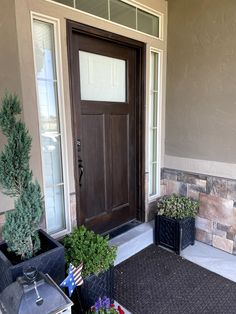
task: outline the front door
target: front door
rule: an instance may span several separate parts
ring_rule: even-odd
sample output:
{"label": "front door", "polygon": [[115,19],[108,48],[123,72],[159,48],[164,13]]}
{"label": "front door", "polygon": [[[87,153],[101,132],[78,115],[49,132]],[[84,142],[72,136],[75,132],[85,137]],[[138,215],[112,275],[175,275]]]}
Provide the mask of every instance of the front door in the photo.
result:
{"label": "front door", "polygon": [[77,31],[72,33],[70,51],[71,59],[73,118],[75,149],[76,184],[78,223],[83,224],[89,228],[101,233],[109,230],[136,218],[139,205],[138,199],[139,195],[139,126],[139,114],[138,67],[138,50],[133,47],[102,37],[90,32]]}

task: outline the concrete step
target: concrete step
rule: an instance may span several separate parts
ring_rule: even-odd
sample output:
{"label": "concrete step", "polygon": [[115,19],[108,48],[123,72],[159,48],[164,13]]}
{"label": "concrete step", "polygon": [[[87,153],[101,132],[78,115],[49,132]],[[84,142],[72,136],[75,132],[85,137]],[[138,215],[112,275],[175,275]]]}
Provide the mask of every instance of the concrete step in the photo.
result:
{"label": "concrete step", "polygon": [[117,265],[130,257],[134,255],[148,246],[154,243],[154,221],[152,221],[148,223],[144,223],[135,227],[128,231],[118,236],[113,238],[109,241],[110,245],[114,245],[118,247],[117,253],[117,257],[115,261],[115,265]]}

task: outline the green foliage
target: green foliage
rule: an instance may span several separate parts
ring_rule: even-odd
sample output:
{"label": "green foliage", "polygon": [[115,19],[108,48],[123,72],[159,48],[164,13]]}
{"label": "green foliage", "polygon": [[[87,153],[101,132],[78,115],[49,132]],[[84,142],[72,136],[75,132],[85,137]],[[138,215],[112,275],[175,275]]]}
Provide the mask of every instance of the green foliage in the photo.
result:
{"label": "green foliage", "polygon": [[189,217],[195,217],[197,213],[199,205],[199,203],[198,202],[186,197],[174,194],[170,196],[164,197],[159,200],[158,200],[157,204],[158,214],[161,215],[165,215],[163,216],[179,219]]}
{"label": "green foliage", "polygon": [[9,250],[14,252],[23,259],[32,257],[40,248],[40,243],[38,233],[39,225],[43,210],[43,202],[40,187],[38,183],[32,181],[32,172],[29,166],[31,144],[32,140],[24,123],[15,116],[21,113],[21,108],[20,103],[17,97],[10,94],[6,94],[2,101],[0,112],[0,126],[3,133],[7,139],[7,143],[0,155],[0,185],[4,194],[15,198],[15,209],[6,213],[6,220],[3,229],[3,237],[7,244]]}
{"label": "green foliage", "polygon": [[89,276],[91,274],[98,274],[102,271],[107,270],[114,262],[116,255],[117,247],[109,247],[108,237],[103,237],[96,234],[92,231],[87,230],[84,226],[79,226],[81,227],[75,229],[71,234],[65,236],[63,243],[65,248],[65,259],[67,264],[71,263],[75,266],[79,266],[80,263],[83,262],[83,268],[82,273],[83,277]]}
{"label": "green foliage", "polygon": [[0,155],[0,186],[3,190],[3,193],[12,197],[18,197],[27,186],[32,179],[32,173],[29,167],[30,152],[32,140],[25,125],[22,121],[17,121],[15,115],[20,114],[21,110],[19,101],[16,96],[11,95],[7,95],[3,98],[0,113],[0,126],[4,135],[6,136],[8,141]]}

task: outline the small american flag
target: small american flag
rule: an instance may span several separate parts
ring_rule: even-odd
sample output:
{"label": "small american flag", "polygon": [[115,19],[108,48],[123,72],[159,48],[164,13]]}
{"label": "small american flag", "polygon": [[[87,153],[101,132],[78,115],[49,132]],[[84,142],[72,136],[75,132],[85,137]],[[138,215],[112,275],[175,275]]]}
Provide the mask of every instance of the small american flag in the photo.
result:
{"label": "small american flag", "polygon": [[67,287],[69,292],[69,296],[71,296],[76,286],[79,286],[83,284],[83,280],[81,274],[83,266],[83,263],[82,263],[77,267],[74,266],[70,263],[68,275],[65,279],[60,285],[60,287]]}
{"label": "small american flag", "polygon": [[78,267],[74,267],[71,263],[72,268],[72,272],[74,279],[75,285],[78,286],[82,285],[83,283],[83,279],[81,275],[82,270],[83,266],[83,263],[81,263]]}

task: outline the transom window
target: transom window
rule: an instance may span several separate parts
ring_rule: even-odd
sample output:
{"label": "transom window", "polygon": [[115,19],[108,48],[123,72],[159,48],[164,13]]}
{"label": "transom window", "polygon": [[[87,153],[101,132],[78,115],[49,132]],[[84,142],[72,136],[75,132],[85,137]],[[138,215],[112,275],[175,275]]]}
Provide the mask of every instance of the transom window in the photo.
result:
{"label": "transom window", "polygon": [[160,15],[156,15],[148,12],[144,10],[120,0],[52,0],[54,1],[94,15],[128,27],[147,34],[155,37],[160,38]]}

